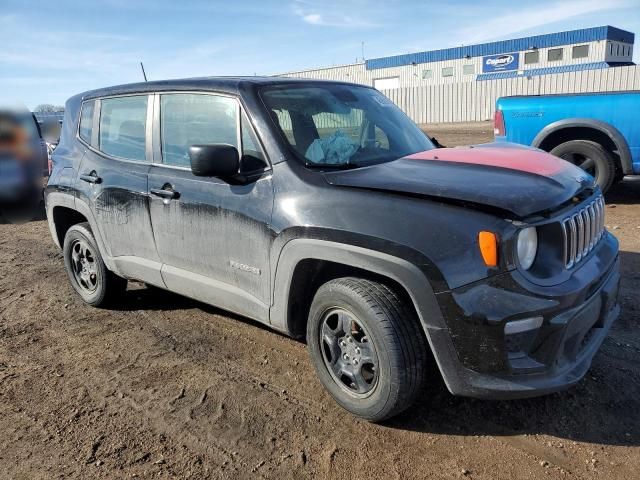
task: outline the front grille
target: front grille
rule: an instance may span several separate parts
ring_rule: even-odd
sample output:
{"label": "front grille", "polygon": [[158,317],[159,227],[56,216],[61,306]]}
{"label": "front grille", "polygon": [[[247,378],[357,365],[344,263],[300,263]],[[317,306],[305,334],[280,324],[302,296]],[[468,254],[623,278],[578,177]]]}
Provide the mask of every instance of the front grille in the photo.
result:
{"label": "front grille", "polygon": [[569,269],[581,261],[597,244],[604,234],[604,210],[605,206],[602,194],[593,201],[572,214],[561,222],[564,241],[564,252],[563,256],[565,268]]}

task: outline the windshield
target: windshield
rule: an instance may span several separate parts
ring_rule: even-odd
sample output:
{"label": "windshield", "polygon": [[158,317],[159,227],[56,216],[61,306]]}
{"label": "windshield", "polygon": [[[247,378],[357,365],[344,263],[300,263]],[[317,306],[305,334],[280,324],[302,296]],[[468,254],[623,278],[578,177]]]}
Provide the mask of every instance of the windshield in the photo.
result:
{"label": "windshield", "polygon": [[386,97],[379,92],[370,88],[328,83],[309,85],[288,85],[267,87],[262,90],[263,101],[293,150],[309,165],[326,166],[361,166],[393,160],[434,147],[425,134],[397,107]]}

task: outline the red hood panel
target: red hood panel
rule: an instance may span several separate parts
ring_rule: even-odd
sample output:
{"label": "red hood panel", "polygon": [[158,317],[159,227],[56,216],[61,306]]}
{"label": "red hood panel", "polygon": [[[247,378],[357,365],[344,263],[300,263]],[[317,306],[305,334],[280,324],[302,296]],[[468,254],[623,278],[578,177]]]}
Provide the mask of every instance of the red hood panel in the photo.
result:
{"label": "red hood panel", "polygon": [[544,152],[532,149],[521,148],[517,149],[492,146],[475,146],[473,147],[442,148],[417,153],[404,158],[416,160],[435,160],[447,162],[455,162],[504,168],[546,176],[554,176],[566,171],[571,165],[567,162]]}
{"label": "red hood panel", "polygon": [[491,144],[460,148],[441,148],[418,153],[393,161],[360,168],[323,173],[326,179],[332,185],[442,198],[484,205],[512,212],[521,217],[557,207],[566,202],[584,188],[591,188],[593,180],[587,173],[570,163],[538,150],[506,143],[501,145]]}

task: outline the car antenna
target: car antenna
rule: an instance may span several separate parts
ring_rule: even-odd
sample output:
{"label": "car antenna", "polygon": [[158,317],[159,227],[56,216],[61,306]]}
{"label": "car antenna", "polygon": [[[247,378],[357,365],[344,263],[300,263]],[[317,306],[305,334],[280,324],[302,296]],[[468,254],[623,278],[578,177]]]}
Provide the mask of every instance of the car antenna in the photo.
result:
{"label": "car antenna", "polygon": [[145,82],[149,81],[147,79],[147,78],[145,70],[142,62],[140,62],[140,64],[142,72]]}

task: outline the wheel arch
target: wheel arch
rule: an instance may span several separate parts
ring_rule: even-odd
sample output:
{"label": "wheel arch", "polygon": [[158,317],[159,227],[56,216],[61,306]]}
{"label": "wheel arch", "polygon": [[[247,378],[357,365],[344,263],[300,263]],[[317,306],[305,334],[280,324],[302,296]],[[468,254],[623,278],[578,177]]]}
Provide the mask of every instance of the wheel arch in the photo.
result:
{"label": "wheel arch", "polygon": [[50,192],[47,197],[47,216],[50,230],[54,241],[60,249],[64,242],[64,237],[69,228],[76,224],[85,222],[89,223],[91,230],[96,241],[101,255],[108,269],[118,273],[116,266],[112,260],[104,242],[96,221],[91,210],[87,204],[81,200],[69,194],[60,192]]}
{"label": "wheel arch", "polygon": [[[325,262],[336,268],[335,272],[351,276],[360,273],[367,278],[374,279],[401,289],[399,293],[406,296],[417,315],[421,327],[443,379],[449,390],[453,392],[460,382],[457,355],[448,334],[448,329],[446,325],[430,280],[416,265],[404,259],[381,252],[357,246],[325,240],[299,238],[288,241],[282,249],[276,265],[272,304],[270,311],[270,322],[273,328],[293,336],[300,332],[300,323],[306,325],[307,318],[299,312],[292,312],[289,307],[292,296],[296,294],[309,278],[306,274],[314,272],[310,269],[315,264]],[[309,300],[314,297],[309,293]]]}
{"label": "wheel arch", "polygon": [[[427,326],[440,326],[444,324],[431,319],[435,316],[441,317],[434,291],[427,277],[417,266],[407,260],[375,250],[327,240],[300,238],[291,240],[285,244],[280,253],[275,270],[271,315],[271,324],[280,330],[290,332],[289,327],[294,320],[290,318],[289,303],[292,293],[300,291],[301,281],[308,281],[320,273],[330,274],[322,279],[353,272],[386,281],[400,287],[412,302],[422,323]],[[426,311],[435,315],[425,315]]]}
{"label": "wheel arch", "polygon": [[547,151],[551,150],[562,143],[573,140],[589,140],[599,143],[613,155],[618,163],[617,167],[625,174],[632,174],[632,161],[631,152],[625,138],[617,128],[601,120],[585,118],[572,118],[561,120],[548,125],[539,132],[532,142],[532,146]]}
{"label": "wheel arch", "polygon": [[87,218],[76,210],[65,206],[54,206],[52,209],[52,218],[55,231],[54,240],[59,247],[63,245],[66,234],[72,226],[82,223],[87,222]]}
{"label": "wheel arch", "polygon": [[291,274],[291,283],[286,301],[286,329],[288,334],[295,338],[304,338],[308,316],[313,299],[318,289],[324,284],[332,280],[343,277],[358,277],[382,283],[393,289],[407,301],[413,303],[404,286],[392,278],[358,266],[344,264],[330,260],[314,258],[306,258],[299,261]]}

